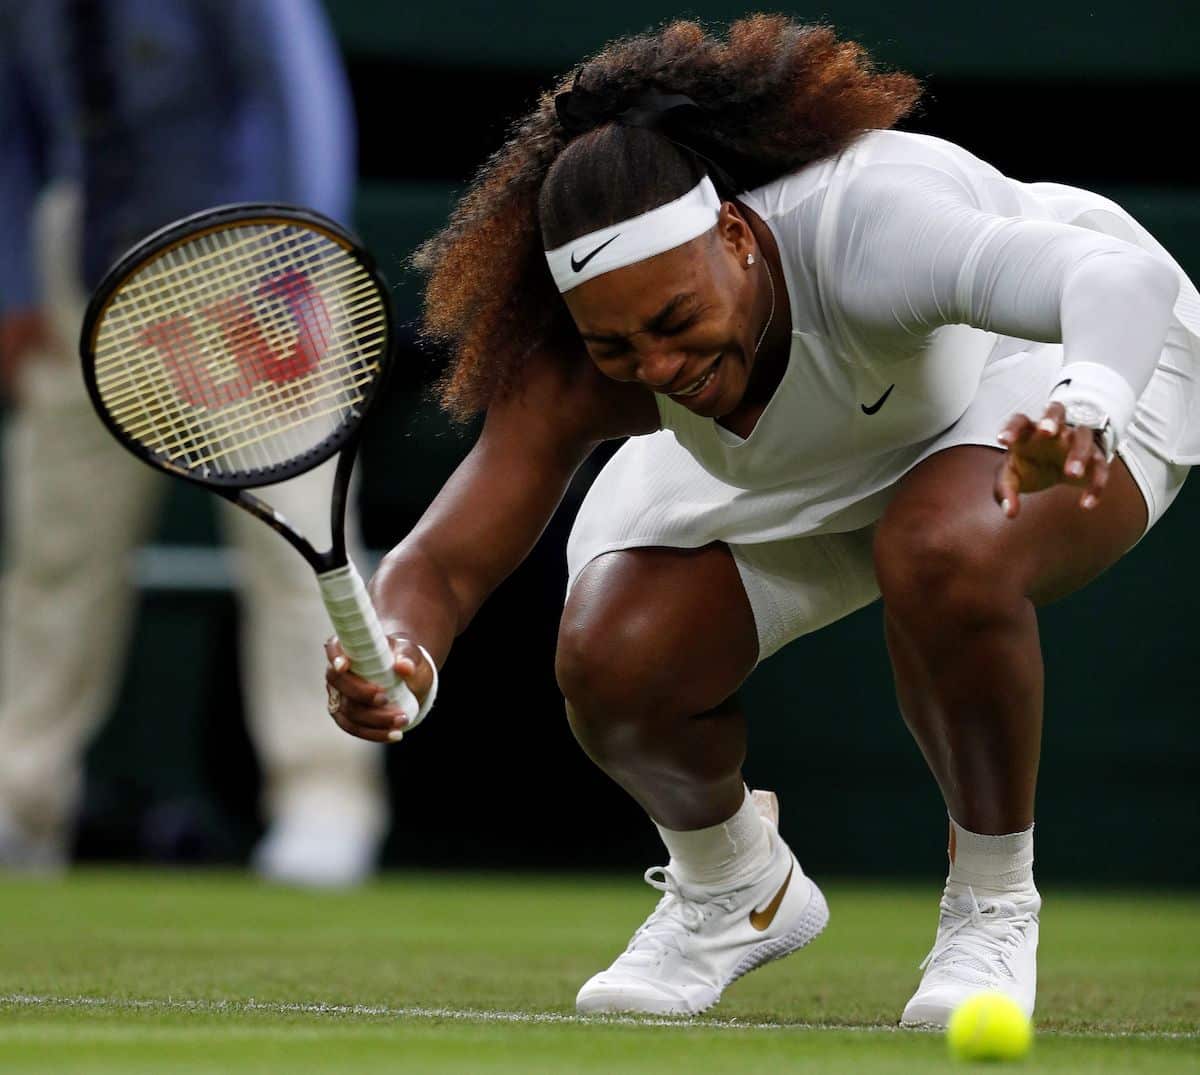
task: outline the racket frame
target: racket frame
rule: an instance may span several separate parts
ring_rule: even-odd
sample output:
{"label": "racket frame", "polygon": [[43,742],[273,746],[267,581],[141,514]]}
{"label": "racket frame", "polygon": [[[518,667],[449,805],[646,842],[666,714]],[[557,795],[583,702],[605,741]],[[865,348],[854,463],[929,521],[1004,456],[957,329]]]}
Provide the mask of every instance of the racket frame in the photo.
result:
{"label": "racket frame", "polygon": [[[404,712],[410,729],[423,719],[432,701],[432,692],[423,707],[394,670],[392,650],[359,573],[347,557],[344,524],[349,484],[364,421],[391,369],[396,347],[395,318],[386,281],[368,252],[352,234],[319,213],[276,203],[240,203],[194,213],[157,231],[129,250],[104,276],[87,307],[80,338],[80,355],[87,389],[95,410],[117,441],[148,465],[216,493],[271,526],[297,550],[316,572],[322,598],[354,671],[385,688],[388,698]],[[321,442],[285,463],[273,465],[251,475],[232,475],[218,479],[198,476],[147,449],[119,428],[102,399],[95,371],[95,338],[105,313],[119,289],[134,273],[187,242],[243,222],[299,224],[326,236],[356,260],[378,290],[384,317],[384,339],[377,358],[379,371],[356,406],[354,421],[345,422]],[[277,511],[248,489],[278,483],[314,469],[339,451],[330,506],[331,549],[320,552]],[[393,740],[404,734],[396,730],[389,738]]]}
{"label": "racket frame", "polygon": [[[82,324],[79,348],[84,380],[95,410],[113,437],[144,463],[220,495],[271,526],[296,549],[317,572],[322,573],[347,564],[344,524],[350,478],[365,419],[392,368],[396,348],[395,319],[389,287],[375,260],[352,233],[320,213],[287,204],[244,202],[207,209],[172,222],[131,247],[106,273],[91,296]],[[184,244],[238,224],[300,224],[326,236],[357,261],[378,288],[383,301],[385,344],[378,357],[380,373],[367,388],[356,421],[344,423],[324,440],[288,462],[267,467],[261,473],[204,478],[154,453],[121,430],[102,399],[96,377],[94,344],[103,318],[118,291],[131,276]],[[340,451],[332,492],[330,520],[331,548],[323,553],[299,534],[283,515],[248,490],[281,482],[314,469]]]}

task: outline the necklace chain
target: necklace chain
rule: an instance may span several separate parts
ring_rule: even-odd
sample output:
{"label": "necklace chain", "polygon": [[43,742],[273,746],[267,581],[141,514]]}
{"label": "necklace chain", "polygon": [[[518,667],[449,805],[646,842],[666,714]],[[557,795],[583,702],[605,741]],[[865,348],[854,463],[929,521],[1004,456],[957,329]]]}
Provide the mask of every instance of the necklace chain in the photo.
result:
{"label": "necklace chain", "polygon": [[770,290],[770,308],[767,320],[763,327],[754,349],[754,353],[756,356],[772,323],[775,310],[776,298],[773,277],[766,258],[764,254],[762,261],[763,266],[766,271]]}

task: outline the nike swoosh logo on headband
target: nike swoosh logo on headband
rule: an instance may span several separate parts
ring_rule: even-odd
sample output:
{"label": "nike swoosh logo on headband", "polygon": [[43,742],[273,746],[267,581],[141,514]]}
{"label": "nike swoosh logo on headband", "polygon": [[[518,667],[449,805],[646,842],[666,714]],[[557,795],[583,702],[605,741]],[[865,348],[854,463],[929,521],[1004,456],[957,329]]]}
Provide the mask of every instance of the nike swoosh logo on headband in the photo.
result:
{"label": "nike swoosh logo on headband", "polygon": [[622,233],[618,233],[597,247],[581,259],[577,260],[573,252],[570,259],[571,268],[576,272],[579,272],[602,250],[617,238]]}

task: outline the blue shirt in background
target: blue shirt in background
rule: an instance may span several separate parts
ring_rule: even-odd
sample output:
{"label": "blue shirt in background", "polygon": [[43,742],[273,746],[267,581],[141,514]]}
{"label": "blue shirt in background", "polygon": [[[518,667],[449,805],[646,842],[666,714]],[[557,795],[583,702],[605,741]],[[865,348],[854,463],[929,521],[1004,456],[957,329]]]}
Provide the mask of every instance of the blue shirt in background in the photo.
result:
{"label": "blue shirt in background", "polygon": [[122,251],[148,233],[181,216],[219,204],[240,201],[279,201],[310,207],[345,222],[350,215],[354,179],[354,123],[346,78],[325,13],[314,0],[0,0],[0,311],[37,305],[29,226],[37,192],[47,180],[77,179],[83,190],[83,280],[90,289]]}

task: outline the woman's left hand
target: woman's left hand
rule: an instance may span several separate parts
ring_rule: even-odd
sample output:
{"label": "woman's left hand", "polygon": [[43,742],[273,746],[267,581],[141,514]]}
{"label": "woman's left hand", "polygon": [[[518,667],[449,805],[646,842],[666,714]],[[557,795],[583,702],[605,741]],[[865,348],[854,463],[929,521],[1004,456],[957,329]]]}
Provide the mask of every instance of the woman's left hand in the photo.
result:
{"label": "woman's left hand", "polygon": [[1093,429],[1067,425],[1063,404],[1051,402],[1040,421],[1035,422],[1024,414],[1014,415],[1006,424],[997,438],[1007,450],[997,472],[994,489],[995,499],[1010,520],[1019,514],[1019,494],[1041,491],[1058,484],[1067,484],[1084,488],[1079,507],[1089,511],[1098,504],[1108,479],[1109,467]]}

